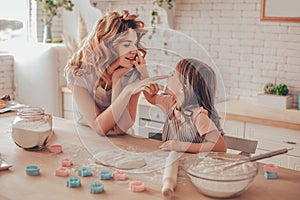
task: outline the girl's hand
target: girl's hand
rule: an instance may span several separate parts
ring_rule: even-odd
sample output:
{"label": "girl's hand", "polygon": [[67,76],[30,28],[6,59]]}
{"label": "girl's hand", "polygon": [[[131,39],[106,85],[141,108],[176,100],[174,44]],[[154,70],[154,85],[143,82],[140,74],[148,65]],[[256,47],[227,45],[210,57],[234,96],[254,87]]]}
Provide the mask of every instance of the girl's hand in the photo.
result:
{"label": "girl's hand", "polygon": [[141,75],[141,79],[144,79],[149,77],[149,74],[146,67],[146,63],[144,58],[143,57],[141,52],[137,50],[137,57],[135,61],[133,61],[133,63],[137,69],[140,73]]}
{"label": "girl's hand", "polygon": [[187,151],[187,150],[189,147],[191,143],[187,142],[184,142],[176,140],[169,140],[165,142],[161,145],[158,147],[162,150],[173,151],[179,151],[183,152]]}
{"label": "girl's hand", "polygon": [[153,84],[149,84],[151,85],[145,87],[143,91],[143,93],[145,97],[148,102],[154,105],[156,101],[157,94],[159,90],[159,87],[157,83]]}
{"label": "girl's hand", "polygon": [[153,83],[155,84],[150,84],[150,85],[145,87],[143,91],[144,92],[144,96],[147,98],[147,97],[151,97],[155,96],[158,92],[159,91],[159,87],[157,83]]}

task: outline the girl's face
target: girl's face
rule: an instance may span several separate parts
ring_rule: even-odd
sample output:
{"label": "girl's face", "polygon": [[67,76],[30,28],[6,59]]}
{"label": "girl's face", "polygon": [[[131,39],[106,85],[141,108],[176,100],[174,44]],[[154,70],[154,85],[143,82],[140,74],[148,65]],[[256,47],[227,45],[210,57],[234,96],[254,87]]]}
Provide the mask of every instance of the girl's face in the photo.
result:
{"label": "girl's face", "polygon": [[168,78],[167,86],[165,92],[170,95],[171,95],[176,98],[177,103],[182,103],[184,98],[184,94],[182,84],[179,78],[179,75],[177,71],[176,70],[172,73],[174,74]]}
{"label": "girl's face", "polygon": [[117,48],[117,52],[119,56],[117,60],[118,65],[121,66],[125,68],[129,68],[131,69],[133,65],[133,62],[137,53],[137,34],[133,29],[129,29],[128,31],[128,35],[124,38],[118,46]]}

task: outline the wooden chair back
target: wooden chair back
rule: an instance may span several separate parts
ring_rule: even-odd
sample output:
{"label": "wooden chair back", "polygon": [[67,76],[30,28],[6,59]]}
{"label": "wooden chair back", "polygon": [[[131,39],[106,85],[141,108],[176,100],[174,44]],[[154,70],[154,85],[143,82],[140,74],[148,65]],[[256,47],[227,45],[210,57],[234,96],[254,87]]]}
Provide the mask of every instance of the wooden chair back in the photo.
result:
{"label": "wooden chair back", "polygon": [[226,143],[228,149],[236,150],[241,152],[240,154],[247,156],[249,156],[254,153],[255,153],[257,146],[257,141],[253,140],[252,140],[241,138],[225,135],[224,134],[224,139]]}

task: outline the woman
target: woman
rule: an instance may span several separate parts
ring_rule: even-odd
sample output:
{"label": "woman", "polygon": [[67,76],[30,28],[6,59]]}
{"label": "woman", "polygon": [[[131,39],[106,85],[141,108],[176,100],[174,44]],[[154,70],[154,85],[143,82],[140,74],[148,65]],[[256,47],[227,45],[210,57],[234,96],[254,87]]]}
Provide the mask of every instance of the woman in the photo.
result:
{"label": "woman", "polygon": [[162,138],[164,143],[159,147],[163,150],[169,150],[189,152],[194,153],[214,151],[219,152],[226,152],[226,145],[223,137],[218,114],[214,106],[214,102],[216,87],[216,77],[214,72],[211,67],[204,63],[195,59],[182,59],[177,65],[173,75],[169,77],[167,87],[165,92],[169,95],[161,95],[157,94],[159,87],[155,84],[148,86],[148,91],[143,94],[149,102],[158,106],[166,113],[167,117],[163,129]]}
{"label": "woman", "polygon": [[[65,68],[65,74],[69,87],[73,93],[75,118],[78,122],[89,126],[99,134],[119,134],[126,133],[134,123],[136,115],[136,107],[141,87],[131,84],[147,77],[148,77],[144,57],[146,52],[140,41],[142,37],[146,32],[142,21],[138,20],[136,15],[129,14],[128,10],[121,13],[115,12],[111,12],[98,21],[90,34],[81,47],[68,62]],[[140,65],[136,69],[135,65]]]}

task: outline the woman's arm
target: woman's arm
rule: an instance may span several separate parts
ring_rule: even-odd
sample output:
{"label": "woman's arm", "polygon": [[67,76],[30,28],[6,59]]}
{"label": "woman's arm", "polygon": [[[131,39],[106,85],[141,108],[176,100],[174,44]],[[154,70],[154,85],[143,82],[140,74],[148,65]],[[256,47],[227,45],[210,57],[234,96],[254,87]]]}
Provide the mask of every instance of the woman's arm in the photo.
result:
{"label": "woman's arm", "polygon": [[88,91],[84,88],[77,86],[71,87],[74,99],[81,113],[92,129],[99,134],[103,135],[113,128],[120,119],[128,105],[130,100],[132,96],[141,92],[144,88],[150,84],[152,84],[157,80],[162,79],[167,77],[162,76],[150,78],[140,81],[135,82],[128,85],[123,89],[115,100],[111,104],[108,108],[101,113],[97,107],[93,99],[90,95]]}
{"label": "woman's arm", "polygon": [[120,119],[120,120],[117,121],[115,128],[115,132],[118,133],[123,133],[133,126],[136,119],[136,114],[137,104],[140,93],[132,95],[132,96],[129,101],[129,103],[123,113]]}

